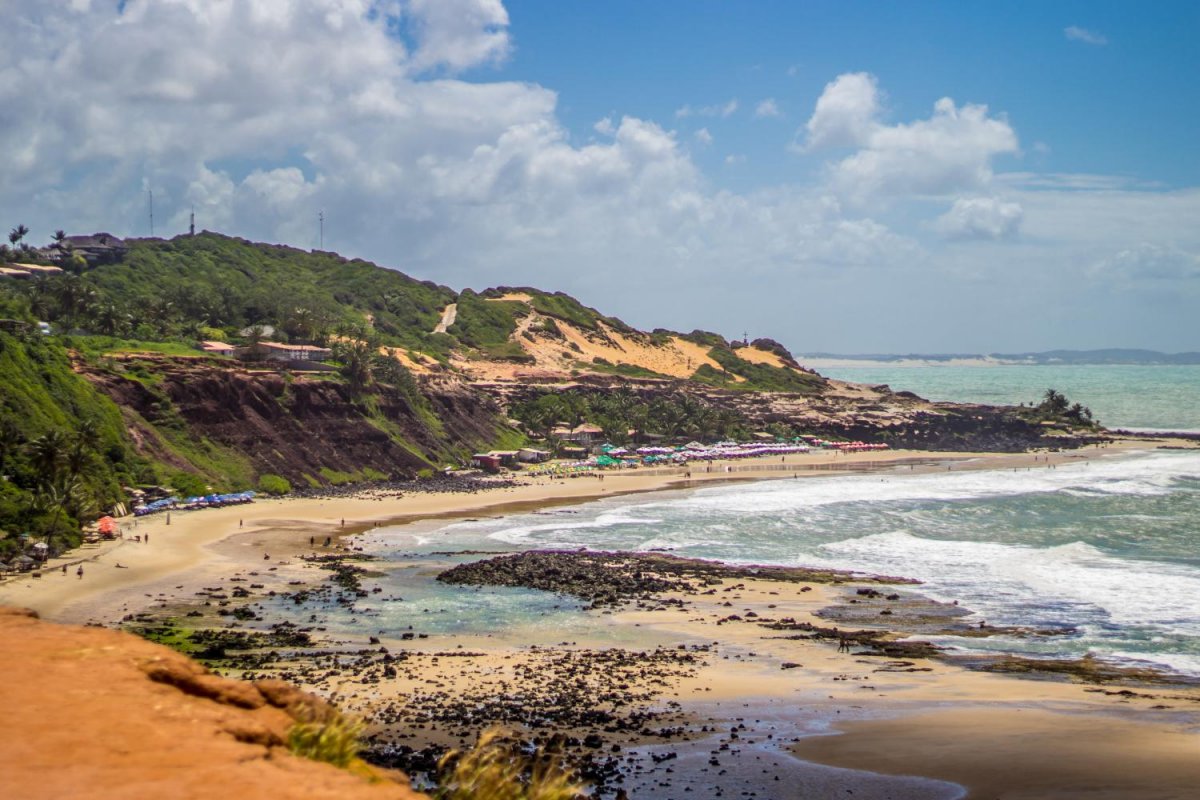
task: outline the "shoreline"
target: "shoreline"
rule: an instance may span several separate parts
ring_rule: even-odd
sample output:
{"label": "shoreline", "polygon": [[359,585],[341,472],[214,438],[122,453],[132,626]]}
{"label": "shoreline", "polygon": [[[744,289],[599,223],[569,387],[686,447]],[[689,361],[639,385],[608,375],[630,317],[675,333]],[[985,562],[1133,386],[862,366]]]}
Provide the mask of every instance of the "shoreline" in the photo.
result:
{"label": "shoreline", "polygon": [[[795,587],[748,579],[722,582],[715,597],[688,597],[687,604],[579,612],[620,635],[587,639],[578,631],[526,640],[519,629],[487,636],[432,632],[417,641],[379,631],[379,653],[402,654],[393,678],[368,644],[369,614],[361,631],[322,635],[317,652],[340,653],[362,666],[341,665],[342,677],[320,676],[294,664],[275,667],[286,678],[335,701],[348,711],[391,723],[411,746],[459,746],[468,728],[445,706],[445,695],[492,699],[564,668],[570,676],[599,670],[616,675],[667,730],[689,731],[665,737],[629,731],[604,740],[628,755],[626,788],[635,796],[707,798],[714,780],[730,796],[737,787],[767,797],[772,786],[739,760],[753,752],[796,785],[820,791],[854,789],[856,797],[954,798],[956,785],[968,788],[970,797],[1060,797],[1083,782],[1096,798],[1167,797],[1183,780],[1200,780],[1182,753],[1196,743],[1200,690],[1083,683],[977,672],[935,659],[874,657],[835,651],[837,641],[803,640],[759,625],[772,615],[827,626],[818,613],[856,585],[813,585],[801,595]],[[88,563],[84,578],[48,573],[40,579],[0,585],[0,603],[40,602],[49,618],[111,623],[142,612],[209,606],[194,596],[202,586],[213,601],[243,586],[277,588],[326,585],[326,575],[296,558],[330,535],[335,546],[317,552],[354,559],[354,536],[381,526],[504,515],[644,492],[679,490],[729,482],[792,478],[772,459],[730,464],[761,469],[666,474],[607,473],[605,478],[550,479],[470,494],[408,494],[400,498],[373,497],[265,500],[251,505],[173,514],[169,527],[163,518],[142,518],[134,532],[151,536],[150,544],[116,543]],[[790,456],[799,477],[840,474],[840,468],[886,471],[907,466],[913,471],[1031,469],[1152,449],[1143,440],[1105,448],[1019,455],[909,452]],[[1113,731],[1138,738],[1127,747],[1134,762],[1151,771],[1144,796],[1118,781],[1121,764],[1103,744]],[[1077,757],[1066,744],[1056,750],[1051,730],[1072,730],[1073,741],[1098,743],[1086,774],[1054,770],[1058,759]],[[1001,766],[1036,756],[1028,793],[1007,791]],[[646,661],[645,655],[685,648],[688,661]],[[371,574],[400,578],[405,568],[431,569],[399,561]],[[569,684],[543,683],[543,700]],[[718,780],[710,757],[730,772]],[[873,760],[862,754],[881,750],[888,755]],[[642,653],[629,663],[619,653]],[[224,616],[209,621],[230,628]],[[597,654],[615,652],[615,663]]]}
{"label": "shoreline", "polygon": [[[149,592],[166,587],[172,577],[195,572],[219,573],[236,568],[237,559],[220,553],[219,544],[238,535],[267,534],[263,543],[294,556],[308,549],[307,537],[347,537],[381,526],[403,525],[430,519],[462,519],[477,514],[502,515],[631,494],[696,487],[718,483],[816,477],[853,470],[887,470],[904,464],[919,472],[913,460],[923,462],[922,472],[934,470],[932,465],[953,462],[951,468],[972,470],[1046,467],[1125,451],[1148,449],[1145,442],[1127,441],[1107,447],[1044,453],[1005,454],[899,450],[864,453],[819,452],[787,456],[782,463],[771,457],[690,466],[691,477],[686,477],[687,468],[633,470],[604,473],[603,481],[593,476],[525,478],[520,486],[467,493],[413,493],[397,498],[367,490],[350,497],[306,498],[266,498],[252,504],[122,519],[124,539],[78,548],[48,562],[36,580],[29,573],[0,580],[0,604],[28,607],[52,621],[115,623],[115,609],[135,603]],[[73,572],[78,564],[85,570],[81,580]],[[134,543],[134,535],[148,538],[148,542]]]}

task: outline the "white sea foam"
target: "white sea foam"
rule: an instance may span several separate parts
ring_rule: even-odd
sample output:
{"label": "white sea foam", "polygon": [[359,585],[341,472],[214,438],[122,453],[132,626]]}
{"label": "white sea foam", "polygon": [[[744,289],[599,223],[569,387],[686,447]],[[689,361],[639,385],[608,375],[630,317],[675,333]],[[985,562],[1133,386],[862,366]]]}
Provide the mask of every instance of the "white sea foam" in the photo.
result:
{"label": "white sea foam", "polygon": [[1081,541],[1049,548],[975,542],[926,539],[899,531],[826,544],[820,548],[829,566],[886,570],[926,581],[925,592],[959,600],[982,615],[999,615],[1007,622],[1026,622],[1032,606],[1059,610],[1061,619],[1116,626],[1138,626],[1177,635],[1200,636],[1200,571],[1194,567],[1115,557]]}
{"label": "white sea foam", "polygon": [[581,533],[623,526],[655,525],[662,521],[656,518],[633,516],[626,509],[603,512],[594,518],[575,521],[557,521],[533,524],[529,523],[514,525],[489,533],[489,538],[511,544],[520,545],[532,542],[538,546],[582,546],[591,544],[596,537],[592,536],[582,537]]}
{"label": "white sea foam", "polygon": [[1110,494],[1159,495],[1170,492],[1174,481],[1181,476],[1200,474],[1200,455],[1188,453],[1166,453],[1061,465],[1055,470],[1043,466],[1014,470],[966,470],[908,475],[902,473],[832,476],[817,480],[779,481],[704,489],[677,503],[692,511],[715,510],[726,513],[775,514],[789,510],[840,503],[882,503],[906,501],[963,500],[1002,496],[1067,491]]}

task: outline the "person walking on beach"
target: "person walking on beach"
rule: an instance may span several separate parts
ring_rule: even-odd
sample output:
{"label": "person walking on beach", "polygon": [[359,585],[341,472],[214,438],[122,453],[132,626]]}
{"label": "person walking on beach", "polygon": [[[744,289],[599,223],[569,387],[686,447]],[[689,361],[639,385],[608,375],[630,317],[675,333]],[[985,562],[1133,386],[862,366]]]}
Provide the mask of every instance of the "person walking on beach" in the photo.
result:
{"label": "person walking on beach", "polygon": [[79,579],[82,579],[84,571],[82,565],[80,565],[77,570],[77,575]]}
{"label": "person walking on beach", "polygon": [[146,534],[144,537],[144,543],[148,544],[149,542],[149,534]]}

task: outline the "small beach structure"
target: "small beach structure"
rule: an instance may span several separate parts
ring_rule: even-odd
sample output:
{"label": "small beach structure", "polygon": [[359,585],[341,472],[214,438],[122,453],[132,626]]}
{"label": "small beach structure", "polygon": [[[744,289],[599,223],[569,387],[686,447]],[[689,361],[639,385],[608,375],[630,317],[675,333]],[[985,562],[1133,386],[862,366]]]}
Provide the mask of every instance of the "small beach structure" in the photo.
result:
{"label": "small beach structure", "polygon": [[104,516],[99,519],[97,525],[98,532],[103,538],[110,539],[115,538],[117,534],[117,524],[115,519],[110,516]]}
{"label": "small beach structure", "polygon": [[548,451],[530,447],[520,449],[517,454],[517,459],[524,463],[542,463],[548,461],[552,454]]}
{"label": "small beach structure", "polygon": [[275,361],[324,361],[332,356],[332,349],[309,345],[289,344],[265,340],[257,343],[245,349],[243,355]]}
{"label": "small beach structure", "polygon": [[480,453],[472,455],[471,464],[475,467],[489,473],[495,473],[499,471],[501,465],[499,457],[491,453]]}
{"label": "small beach structure", "polygon": [[198,348],[209,354],[227,356],[234,356],[236,353],[236,346],[225,342],[211,341],[201,341]]}

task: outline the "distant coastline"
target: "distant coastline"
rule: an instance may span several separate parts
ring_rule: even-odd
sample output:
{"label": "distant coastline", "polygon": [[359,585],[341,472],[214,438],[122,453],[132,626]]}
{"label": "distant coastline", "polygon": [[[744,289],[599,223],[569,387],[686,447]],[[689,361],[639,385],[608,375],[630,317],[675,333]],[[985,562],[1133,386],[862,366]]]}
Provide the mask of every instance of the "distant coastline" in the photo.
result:
{"label": "distant coastline", "polygon": [[1167,366],[1200,365],[1200,352],[1165,353],[1157,351],[1138,349],[1111,348],[1094,350],[1059,350],[1019,353],[961,354],[840,354],[821,352],[796,354],[796,358],[807,367],[814,369],[882,365],[894,367],[922,366],[985,367],[1005,366],[1124,365]]}

